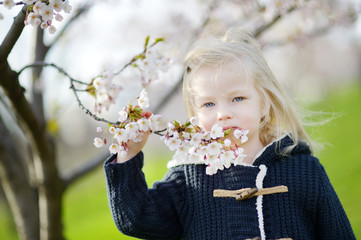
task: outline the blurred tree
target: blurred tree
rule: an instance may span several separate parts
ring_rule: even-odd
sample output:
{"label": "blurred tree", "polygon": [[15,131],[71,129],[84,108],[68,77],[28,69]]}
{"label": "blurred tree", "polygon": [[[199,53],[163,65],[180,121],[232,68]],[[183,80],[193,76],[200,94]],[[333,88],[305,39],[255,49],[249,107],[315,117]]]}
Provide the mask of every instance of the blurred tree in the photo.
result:
{"label": "blurred tree", "polygon": [[[21,71],[17,72],[10,66],[8,59],[23,30],[25,20],[29,21],[29,14],[25,3],[30,1],[17,2],[17,5],[24,5],[15,18],[10,29],[0,46],[0,112],[0,174],[1,184],[16,224],[19,238],[24,240],[41,239],[64,239],[62,219],[62,201],[63,195],[68,186],[100,165],[105,159],[106,155],[99,156],[78,167],[71,175],[66,175],[57,167],[56,143],[46,127],[49,120],[45,118],[43,98],[45,93],[37,87],[44,67],[50,65],[42,64],[31,64],[32,72],[30,88],[25,88],[20,82]],[[205,5],[207,10],[201,23],[188,29],[188,33],[192,41],[207,32],[220,32],[231,26],[242,26],[252,33],[257,38],[274,27],[279,21],[286,21],[290,16],[298,14],[299,19],[307,19],[307,23],[300,24],[293,26],[293,30],[284,36],[271,42],[263,41],[263,45],[294,41],[304,41],[315,35],[323,33],[332,27],[339,24],[350,25],[357,19],[357,11],[355,5],[343,1],[317,0],[276,0],[270,1],[252,0],[236,1],[238,0],[220,1],[199,1],[199,4]],[[92,0],[73,10],[72,16],[63,27],[51,43],[45,45],[44,36],[44,30],[38,27],[36,31],[36,43],[34,47],[34,63],[43,63],[49,52],[66,33],[70,25],[75,24],[80,17],[96,4]],[[180,76],[178,82],[152,111],[158,112],[179,87],[181,82]],[[19,142],[19,138],[27,140],[24,148]],[[2,5],[9,4],[14,1],[0,1]],[[3,17],[0,12],[0,19]],[[47,3],[50,1],[41,1]]]}

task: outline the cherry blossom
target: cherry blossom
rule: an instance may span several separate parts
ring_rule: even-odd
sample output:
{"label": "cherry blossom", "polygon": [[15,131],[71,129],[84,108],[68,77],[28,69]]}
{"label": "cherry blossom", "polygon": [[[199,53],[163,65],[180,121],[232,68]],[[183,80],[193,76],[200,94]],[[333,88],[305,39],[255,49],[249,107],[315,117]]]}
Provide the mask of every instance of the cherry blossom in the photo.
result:
{"label": "cherry blossom", "polygon": [[[116,153],[126,156],[125,155],[127,151],[127,142],[130,140],[136,142],[141,142],[145,131],[146,132],[149,131],[154,132],[159,131],[159,120],[161,119],[159,115],[150,114],[143,115],[144,110],[138,106],[133,106],[130,102],[127,106],[122,109],[119,113],[121,121],[115,124],[109,124],[106,132],[101,127],[97,127],[97,132],[110,135],[111,140],[111,144],[109,148],[109,152],[113,154]],[[97,147],[103,147],[106,143],[106,136],[103,136],[103,138],[96,137],[94,140],[94,145]]]}
{"label": "cherry blossom", "polygon": [[199,124],[199,118],[197,117],[191,117],[190,119],[190,123],[195,126]]}
{"label": "cherry blossom", "polygon": [[120,122],[124,122],[128,117],[128,113],[124,110],[123,110],[119,112],[119,120]]}
{"label": "cherry blossom", "polygon": [[94,138],[94,145],[98,148],[105,146],[104,145],[104,140],[98,137]]}
{"label": "cherry blossom", "polygon": [[114,143],[110,145],[109,149],[110,153],[114,154],[118,152],[119,152],[119,145],[115,143]]}
{"label": "cherry blossom", "polygon": [[[54,19],[59,22],[63,20],[63,16],[60,14],[63,10],[64,13],[70,13],[72,8],[68,0],[65,1],[61,0],[25,0],[16,2],[13,0],[5,0],[0,3],[6,7],[6,8],[11,9],[16,5],[25,5],[27,8],[26,12],[25,25],[29,24],[35,27],[40,25],[41,29],[49,29],[49,34],[54,34],[56,31],[55,25],[52,25],[53,18]],[[0,20],[4,18],[0,13]]]}
{"label": "cherry blossom", "polygon": [[224,135],[222,127],[221,127],[217,124],[216,124],[212,126],[210,133],[210,135],[212,139],[216,139],[219,138],[224,137]]}
{"label": "cherry blossom", "polygon": [[140,107],[144,109],[144,108],[148,108],[150,104],[149,103],[149,98],[147,93],[145,89],[143,89],[140,94],[139,98],[138,99],[138,103]]}
{"label": "cherry blossom", "polygon": [[234,132],[234,136],[238,139],[241,139],[241,143],[243,143],[247,141],[248,139],[247,135],[249,131],[247,130],[240,129],[236,129]]}
{"label": "cherry blossom", "polygon": [[3,4],[6,8],[10,9],[15,6],[15,4],[14,0],[4,0],[3,3]]}
{"label": "cherry blossom", "polygon": [[[206,164],[206,174],[211,175],[215,174],[219,170],[223,170],[230,167],[232,164],[237,165],[243,164],[243,161],[246,156],[242,147],[232,146],[231,142],[228,138],[232,132],[232,128],[224,130],[217,124],[213,125],[210,131],[206,131],[198,125],[194,125],[196,118],[192,118],[183,125],[176,121],[168,122],[168,127],[164,136],[162,137],[164,142],[171,151],[175,151],[174,156],[167,166],[170,167],[185,164]],[[244,130],[239,132],[239,137],[244,137],[248,134],[248,130]]]}

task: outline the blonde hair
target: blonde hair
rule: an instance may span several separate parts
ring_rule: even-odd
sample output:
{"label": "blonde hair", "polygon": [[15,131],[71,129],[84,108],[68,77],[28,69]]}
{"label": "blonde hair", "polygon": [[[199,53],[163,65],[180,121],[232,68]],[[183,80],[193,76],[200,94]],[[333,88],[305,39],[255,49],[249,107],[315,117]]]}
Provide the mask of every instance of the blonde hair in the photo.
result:
{"label": "blonde hair", "polygon": [[185,71],[183,79],[183,96],[188,118],[195,115],[194,111],[191,87],[192,75],[200,69],[207,67],[219,67],[229,62],[233,62],[243,69],[246,74],[251,78],[263,102],[263,105],[268,107],[264,116],[261,120],[260,127],[260,140],[264,146],[281,137],[282,135],[287,134],[293,139],[294,144],[283,151],[287,155],[300,141],[305,142],[312,148],[312,143],[296,111],[296,106],[286,94],[274,76],[263,56],[260,46],[251,35],[237,28],[232,28],[222,37],[209,37],[196,42],[185,58]]}

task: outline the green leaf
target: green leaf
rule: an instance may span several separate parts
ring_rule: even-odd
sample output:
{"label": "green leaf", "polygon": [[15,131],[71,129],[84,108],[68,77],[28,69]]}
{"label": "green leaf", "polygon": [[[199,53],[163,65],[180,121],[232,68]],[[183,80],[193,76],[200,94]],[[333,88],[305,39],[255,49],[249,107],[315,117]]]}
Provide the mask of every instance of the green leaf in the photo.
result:
{"label": "green leaf", "polygon": [[154,40],[154,44],[158,43],[159,42],[164,42],[165,39],[163,38],[157,38]]}
{"label": "green leaf", "polygon": [[145,51],[147,49],[149,42],[149,40],[150,36],[148,35],[145,40],[144,49]]}
{"label": "green leaf", "polygon": [[94,97],[96,97],[95,90],[96,90],[93,84],[92,83],[90,84],[86,87],[86,91],[91,95]]}
{"label": "green leaf", "polygon": [[224,135],[226,136],[230,134],[232,130],[232,128],[227,129],[225,132],[224,130]]}

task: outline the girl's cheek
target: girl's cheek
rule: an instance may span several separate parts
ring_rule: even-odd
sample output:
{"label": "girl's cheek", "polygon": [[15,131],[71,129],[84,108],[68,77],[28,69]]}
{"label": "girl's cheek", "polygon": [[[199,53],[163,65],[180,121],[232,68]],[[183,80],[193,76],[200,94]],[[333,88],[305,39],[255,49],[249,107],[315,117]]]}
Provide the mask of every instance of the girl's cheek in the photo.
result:
{"label": "girl's cheek", "polygon": [[206,120],[205,122],[203,118],[199,118],[199,126],[205,130],[208,131],[210,130],[209,125],[209,124]]}

